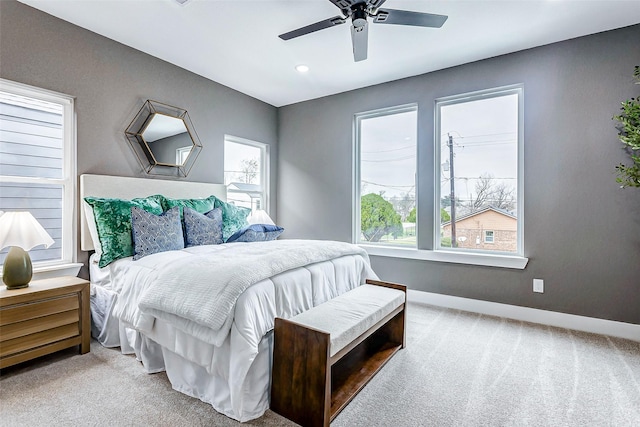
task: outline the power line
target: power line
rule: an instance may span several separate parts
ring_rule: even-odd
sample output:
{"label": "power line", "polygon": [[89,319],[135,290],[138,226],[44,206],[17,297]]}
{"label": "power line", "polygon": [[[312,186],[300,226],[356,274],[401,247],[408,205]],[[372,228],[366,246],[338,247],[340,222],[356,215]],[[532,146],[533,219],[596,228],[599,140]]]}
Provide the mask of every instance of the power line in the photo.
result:
{"label": "power line", "polygon": [[[510,135],[517,134],[517,132],[505,132],[499,133],[485,134],[475,135],[465,136],[461,136],[459,132],[455,131],[450,132],[454,132],[459,135],[458,138],[461,139],[475,138],[482,137],[491,136],[506,135]],[[441,135],[441,137],[447,136],[448,134],[446,133]]]}
{"label": "power line", "polygon": [[372,162],[376,163],[387,162],[399,161],[411,159],[415,159],[417,157],[414,155],[408,155],[410,156],[406,156],[392,159],[372,160],[367,160],[361,159],[361,162]]}
{"label": "power line", "polygon": [[489,146],[504,145],[515,145],[517,141],[508,141],[510,142],[504,141],[506,142],[492,142],[470,143],[466,143],[458,145],[459,147],[466,148],[484,148]]}
{"label": "power line", "polygon": [[365,180],[361,180],[362,183],[373,185],[385,188],[399,189],[408,188],[412,188],[416,186],[414,185],[399,185],[381,184]]}
{"label": "power line", "polygon": [[415,148],[416,146],[416,144],[407,145],[407,146],[391,149],[387,150],[375,151],[361,151],[361,154],[368,154],[383,153],[397,151],[404,150],[410,148]]}
{"label": "power line", "polygon": [[[516,144],[518,140],[487,140],[485,141],[476,141],[459,143],[455,143],[456,146],[461,147],[483,147],[491,145],[495,145]],[[441,145],[449,146],[446,141],[442,141]]]}
{"label": "power line", "polygon": [[[475,180],[486,179],[483,177],[477,177],[459,176],[455,176],[454,179],[458,180]],[[491,179],[494,180],[516,180],[519,178],[515,177],[493,177],[492,175]],[[451,178],[447,177],[445,177],[440,181],[443,182],[449,182]]]}
{"label": "power line", "polygon": [[[486,179],[487,178],[481,177],[470,177],[460,176],[456,176],[455,179],[459,179],[472,180]],[[491,179],[494,180],[514,180],[518,178],[516,177],[493,177],[492,175]]]}

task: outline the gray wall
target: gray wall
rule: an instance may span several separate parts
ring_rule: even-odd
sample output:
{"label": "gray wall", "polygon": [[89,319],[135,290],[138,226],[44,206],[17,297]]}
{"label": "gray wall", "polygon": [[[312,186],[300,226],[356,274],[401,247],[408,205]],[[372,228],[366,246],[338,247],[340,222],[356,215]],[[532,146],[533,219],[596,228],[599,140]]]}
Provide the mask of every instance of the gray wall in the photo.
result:
{"label": "gray wall", "polygon": [[[525,255],[531,260],[525,270],[516,270],[379,257],[372,257],[373,267],[381,278],[406,284],[412,289],[640,324],[640,189],[620,189],[615,180],[615,165],[628,159],[617,140],[612,115],[617,113],[622,100],[639,95],[640,87],[633,85],[632,72],[640,60],[640,25],[498,57],[444,70],[280,108],[279,119],[278,219],[288,238],[326,238],[350,241],[352,233],[352,116],[358,112],[414,102],[419,104],[418,159],[422,165],[433,165],[434,100],[439,97],[518,83],[524,83],[525,145],[524,234]],[[419,221],[428,228],[432,225],[434,178],[429,166],[419,170]],[[545,294],[533,294],[532,278],[545,279]],[[422,228],[420,238],[423,247],[431,247],[431,232]]]}
{"label": "gray wall", "polygon": [[[223,136],[228,134],[270,144],[272,178],[271,182],[272,202],[271,210],[275,218],[275,209],[277,166],[277,108],[163,61],[12,0],[0,0],[0,77],[11,80],[75,96],[77,116],[77,174],[86,173],[141,177],[145,175],[124,135],[124,131],[146,100],[150,99],[186,109],[204,147],[186,181],[223,183]],[[87,263],[87,253],[78,251],[78,261]]]}

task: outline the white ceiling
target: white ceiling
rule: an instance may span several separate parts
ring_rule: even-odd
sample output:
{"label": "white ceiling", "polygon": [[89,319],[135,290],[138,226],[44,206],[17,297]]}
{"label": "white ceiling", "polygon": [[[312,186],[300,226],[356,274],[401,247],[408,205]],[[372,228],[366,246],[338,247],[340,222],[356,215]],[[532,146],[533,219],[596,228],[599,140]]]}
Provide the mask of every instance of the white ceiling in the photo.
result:
{"label": "white ceiling", "polygon": [[[640,23],[640,0],[466,0],[424,1],[388,0],[382,7],[448,15],[449,19],[441,29],[370,24],[368,60],[353,62],[349,23],[286,41],[277,38],[279,34],[340,14],[338,8],[327,0],[191,0],[182,6],[174,0],[19,0],[23,3],[174,64],[273,105],[280,106],[398,79],[571,38]],[[300,75],[293,67],[306,63],[311,71]]]}

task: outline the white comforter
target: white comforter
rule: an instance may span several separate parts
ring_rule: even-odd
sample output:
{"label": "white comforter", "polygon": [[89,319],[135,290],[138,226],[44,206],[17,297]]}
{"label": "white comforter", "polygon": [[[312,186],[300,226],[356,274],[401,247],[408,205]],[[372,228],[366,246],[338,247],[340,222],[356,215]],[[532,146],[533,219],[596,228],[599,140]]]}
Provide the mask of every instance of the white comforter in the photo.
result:
{"label": "white comforter", "polygon": [[220,345],[228,333],[233,319],[232,314],[238,297],[250,286],[263,280],[293,269],[350,255],[368,256],[361,247],[342,242],[310,240],[275,240],[248,244],[241,243],[226,245],[226,250],[217,252],[214,256],[196,256],[189,258],[182,258],[164,267],[160,276],[141,294],[138,304],[141,313],[168,321],[177,328],[211,344]]}
{"label": "white comforter", "polygon": [[[210,331],[206,341],[178,329],[171,339],[165,340],[154,323],[161,322],[163,328],[168,322],[140,309],[140,303],[154,288],[166,271],[179,271],[194,261],[201,263],[208,259],[223,259],[254,244],[235,243],[220,245],[195,247],[148,256],[137,261],[119,261],[114,265],[112,289],[118,293],[112,314],[122,321],[158,342],[173,353],[201,367],[213,377],[222,379],[229,387],[225,392],[198,385],[202,377],[176,384],[167,366],[167,371],[176,389],[210,403],[220,412],[240,421],[246,421],[261,415],[268,406],[269,364],[268,359],[256,359],[262,338],[273,328],[274,316],[289,318],[364,283],[365,279],[377,277],[370,267],[367,254],[353,246],[350,250],[331,260],[294,268],[271,277],[260,280],[260,275],[255,276],[257,283],[249,286],[239,297],[224,323],[232,326]],[[184,275],[190,278],[175,286],[191,287],[194,280],[199,280],[198,288],[216,279],[217,275],[211,271],[204,275],[191,272]]]}

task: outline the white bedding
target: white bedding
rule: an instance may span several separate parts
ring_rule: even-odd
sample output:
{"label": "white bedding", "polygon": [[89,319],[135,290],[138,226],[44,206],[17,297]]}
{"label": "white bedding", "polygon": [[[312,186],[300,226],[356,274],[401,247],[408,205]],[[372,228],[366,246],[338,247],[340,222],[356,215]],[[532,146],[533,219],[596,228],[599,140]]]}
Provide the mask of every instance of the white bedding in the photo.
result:
{"label": "white bedding", "polygon": [[[202,252],[164,264],[152,281],[146,280],[143,285],[136,277],[135,287],[145,286],[136,301],[127,301],[128,306],[135,305],[141,310],[138,318],[129,320],[144,333],[143,325],[148,326],[143,317],[166,320],[177,328],[211,344],[220,345],[228,333],[233,319],[232,312],[238,298],[247,288],[260,281],[293,269],[349,255],[366,256],[366,252],[357,246],[342,242],[310,240],[275,240],[246,244],[231,244],[222,246],[225,250],[217,250],[213,253]],[[117,301],[113,312],[119,316],[123,311]],[[218,249],[214,246],[209,249]]]}
{"label": "white bedding", "polygon": [[[175,327],[169,321],[156,318],[139,310],[138,303],[165,269],[179,268],[190,259],[202,259],[206,257],[220,257],[226,252],[245,244],[233,244],[194,247],[151,255],[136,261],[129,259],[119,260],[106,269],[92,268],[92,282],[102,285],[103,294],[114,295],[113,312],[120,321],[120,326],[128,326],[138,331],[135,343],[130,343],[140,360],[147,361],[147,369],[155,371],[165,368],[174,388],[212,404],[216,410],[239,421],[246,421],[261,416],[268,407],[271,332],[275,316],[288,318],[363,284],[366,278],[377,278],[370,267],[366,253],[343,255],[333,259],[291,269],[251,285],[240,295],[232,312],[232,321],[228,330],[222,330],[213,344]],[[120,331],[121,340],[132,336]],[[204,279],[212,279],[210,272]],[[187,282],[179,286],[190,286]]]}

